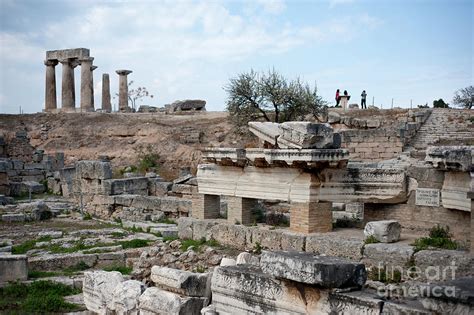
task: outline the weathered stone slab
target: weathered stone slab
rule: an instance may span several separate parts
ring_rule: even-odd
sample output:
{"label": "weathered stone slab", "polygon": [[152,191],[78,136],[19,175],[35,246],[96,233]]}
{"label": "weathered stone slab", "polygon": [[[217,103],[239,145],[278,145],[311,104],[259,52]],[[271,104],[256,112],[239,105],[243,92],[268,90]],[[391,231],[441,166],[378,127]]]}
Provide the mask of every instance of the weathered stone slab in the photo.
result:
{"label": "weathered stone slab", "polygon": [[451,280],[459,277],[468,276],[474,276],[474,257],[463,251],[453,250],[422,250],[414,254],[414,263],[419,269],[417,277],[418,280],[440,281]]}
{"label": "weathered stone slab", "polygon": [[474,163],[474,146],[433,146],[427,148],[426,153],[425,161],[432,164],[436,168],[443,170],[448,170],[466,172],[472,171]]}
{"label": "weathered stone slab", "polygon": [[419,299],[424,307],[428,310],[437,314],[474,314],[474,277],[464,277],[458,279],[435,283],[428,285],[428,289],[421,292],[422,295]]}
{"label": "weathered stone slab", "polygon": [[217,267],[214,272],[211,283],[212,291],[212,304],[218,314],[283,314],[287,315],[294,314],[302,315],[305,314],[329,314],[327,299],[327,292],[319,289],[313,286],[305,286],[299,285],[295,282],[281,279],[276,279],[269,275],[262,272],[259,268],[248,265],[239,265],[239,266]]}
{"label": "weathered stone slab", "polygon": [[442,204],[444,208],[454,209],[471,212],[471,200],[468,196],[468,192],[472,191],[471,184],[471,177],[469,173],[465,172],[446,172],[442,190],[441,194]]}
{"label": "weathered stone slab", "polygon": [[138,314],[138,308],[139,298],[144,291],[146,287],[140,281],[134,280],[128,280],[119,284],[113,291],[112,299],[111,308],[117,314]]}
{"label": "weathered stone slab", "polygon": [[384,302],[374,294],[369,293],[364,291],[354,291],[356,292],[340,293],[330,293],[328,299],[330,311],[326,314],[356,314],[373,315],[377,315],[381,314],[382,307]]}
{"label": "weathered stone slab", "polygon": [[210,273],[194,273],[187,271],[158,266],[153,266],[151,270],[151,280],[159,287],[165,290],[187,296],[202,297],[210,297]]}
{"label": "weathered stone slab", "polygon": [[363,259],[362,262],[368,266],[378,267],[382,268],[387,267],[400,267],[404,268],[409,265],[414,253],[414,247],[412,246],[401,244],[396,244],[376,243],[374,244],[366,244],[364,247]]}
{"label": "weathered stone slab", "polygon": [[76,175],[77,178],[92,179],[99,179],[104,180],[112,178],[112,168],[110,162],[100,161],[79,161],[75,163]]}
{"label": "weathered stone slab", "polygon": [[26,255],[0,255],[0,283],[4,282],[3,283],[11,281],[20,281],[27,280],[28,276],[28,264]]}
{"label": "weathered stone slab", "polygon": [[74,253],[70,254],[65,254],[33,256],[28,258],[28,263],[29,269],[34,270],[47,271],[62,270],[68,267],[72,267],[82,262],[86,264],[91,267],[95,265],[98,259],[97,254],[87,254]]}
{"label": "weathered stone slab", "polygon": [[119,272],[114,271],[110,272],[102,271],[84,271],[83,292],[84,302],[88,310],[92,311],[98,314],[108,314],[113,308],[113,298],[115,289],[124,281],[122,274]]}
{"label": "weathered stone slab", "polygon": [[1,217],[1,218],[3,222],[23,222],[27,219],[26,218],[25,214],[19,213],[16,213],[12,214],[3,214]]}
{"label": "weathered stone slab", "polygon": [[305,247],[306,240],[306,236],[304,234],[292,232],[284,231],[281,235],[281,249],[287,251],[304,251]]}
{"label": "weathered stone slab", "polygon": [[141,315],[169,314],[170,315],[199,315],[202,308],[203,308],[205,299],[204,298],[188,297],[182,297],[174,293],[165,291],[155,287],[150,287],[139,297],[139,310]]}
{"label": "weathered stone slab", "polygon": [[114,179],[103,180],[103,190],[105,194],[110,195],[132,194],[137,195],[148,195],[148,181],[147,177],[135,177],[137,178]]}
{"label": "weathered stone slab", "polygon": [[367,278],[366,270],[364,265],[359,263],[354,263],[347,260],[335,257],[314,255],[310,253],[284,251],[272,252],[264,251],[261,258],[260,263],[262,271],[275,277],[291,280],[302,283],[313,284],[328,288],[353,287],[361,287],[365,282]]}
{"label": "weathered stone slab", "polygon": [[60,60],[72,58],[76,58],[81,59],[87,57],[89,57],[90,52],[89,49],[83,48],[77,48],[73,49],[69,49],[57,50],[46,51],[46,60]]}
{"label": "weathered stone slab", "polygon": [[178,226],[178,237],[181,239],[193,239],[193,224],[196,219],[188,217],[181,217],[177,220]]}
{"label": "weathered stone slab", "polygon": [[395,220],[382,220],[380,221],[372,221],[367,223],[364,229],[364,235],[367,237],[373,236],[377,240],[380,242],[387,243],[397,242],[400,238],[401,226],[399,222]]}
{"label": "weathered stone slab", "polygon": [[438,189],[421,188],[417,188],[416,191],[416,195],[415,204],[421,206],[439,207],[440,203],[440,190]]}
{"label": "weathered stone slab", "polygon": [[325,234],[311,234],[306,237],[306,244],[305,248],[306,252],[315,253],[320,255],[333,256],[345,258],[355,261],[359,261],[362,257],[362,249],[364,245],[364,241],[356,238],[351,238],[347,237],[339,236],[334,233],[327,233]]}

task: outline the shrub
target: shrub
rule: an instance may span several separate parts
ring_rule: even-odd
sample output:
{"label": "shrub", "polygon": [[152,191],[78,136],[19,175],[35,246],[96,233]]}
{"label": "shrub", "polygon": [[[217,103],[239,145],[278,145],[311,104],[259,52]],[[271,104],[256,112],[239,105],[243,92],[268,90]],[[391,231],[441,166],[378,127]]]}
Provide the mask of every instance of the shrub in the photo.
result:
{"label": "shrub", "polygon": [[431,248],[435,248],[448,249],[453,250],[458,248],[458,244],[450,238],[452,237],[449,231],[449,227],[447,226],[444,228],[438,225],[432,228],[431,228],[429,233],[429,237],[423,237],[415,240],[412,245],[415,246],[415,251],[425,250]]}
{"label": "shrub", "polygon": [[261,254],[263,248],[262,247],[260,243],[261,242],[256,242],[254,246],[253,251],[256,254]]}

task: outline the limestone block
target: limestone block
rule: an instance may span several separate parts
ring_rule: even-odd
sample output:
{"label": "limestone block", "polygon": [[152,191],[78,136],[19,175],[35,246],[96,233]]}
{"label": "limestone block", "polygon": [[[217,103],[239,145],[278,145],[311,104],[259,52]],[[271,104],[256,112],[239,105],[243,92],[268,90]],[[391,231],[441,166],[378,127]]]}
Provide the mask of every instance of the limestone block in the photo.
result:
{"label": "limestone block", "polygon": [[474,294],[473,277],[462,277],[457,279],[434,283],[428,286],[428,289],[422,291],[422,295],[419,299],[424,307],[432,313],[441,314],[474,314],[474,307],[472,300]]}
{"label": "limestone block", "polygon": [[207,239],[213,239],[217,241],[221,244],[227,246],[231,246],[236,248],[240,250],[245,250],[246,248],[248,228],[244,226],[239,225],[221,224],[213,225],[207,235]]}
{"label": "limestone block", "polygon": [[27,214],[27,218],[34,221],[37,221],[49,219],[52,217],[52,213],[50,208],[43,202],[45,201],[37,201],[35,202],[25,203],[18,206],[18,211]]}
{"label": "limestone block", "polygon": [[367,223],[364,229],[364,235],[367,237],[372,236],[380,242],[387,243],[397,242],[400,238],[401,226],[399,222],[395,220],[383,220],[379,221],[372,221]]}
{"label": "limestone block", "polygon": [[187,296],[200,297],[210,297],[210,273],[194,273],[187,271],[158,266],[153,266],[151,269],[151,279],[155,284],[157,286],[165,290]]}
{"label": "limestone block", "polygon": [[366,244],[364,247],[363,258],[362,262],[368,266],[375,267],[402,267],[407,266],[413,256],[414,252],[414,247],[409,245],[399,244],[395,244],[375,243],[373,244]]}
{"label": "limestone block", "polygon": [[114,308],[113,298],[115,289],[124,281],[122,274],[119,272],[114,271],[110,272],[102,271],[85,271],[84,273],[83,290],[82,288],[83,293],[84,303],[87,309],[98,314],[108,314],[109,310],[113,310]]}
{"label": "limestone block", "polygon": [[76,178],[93,179],[99,179],[103,180],[112,178],[112,168],[110,162],[98,161],[79,161],[75,163],[76,173]]}
{"label": "limestone block", "polygon": [[215,269],[211,282],[212,292],[212,304],[218,314],[286,314],[284,315],[296,314],[300,315],[307,314],[329,314],[327,299],[327,291],[325,291],[313,286],[305,286],[292,281],[281,279],[276,279],[269,275],[262,272],[259,268],[248,265],[238,265],[240,266],[219,267]]}
{"label": "limestone block", "polygon": [[474,153],[474,146],[432,146],[427,148],[426,153],[425,161],[431,164],[436,168],[443,170],[450,170],[455,171],[468,172],[473,169]]}
{"label": "limestone block", "polygon": [[25,214],[19,213],[16,213],[12,214],[4,214],[1,216],[1,220],[4,222],[23,222],[27,219],[26,218]]}
{"label": "limestone block", "polygon": [[274,252],[264,251],[261,257],[260,264],[262,271],[275,277],[291,280],[302,283],[313,284],[328,288],[355,287],[362,287],[366,281],[367,277],[365,266],[359,263],[354,263],[347,260],[335,257],[325,256],[321,256],[309,253],[286,251],[280,251]]}
{"label": "limestone block", "polygon": [[194,218],[186,217],[181,217],[177,220],[178,226],[178,237],[181,239],[193,239],[193,225],[195,220]]}
{"label": "limestone block", "polygon": [[11,281],[22,281],[27,280],[28,276],[28,264],[26,255],[0,255],[0,283],[5,283]]}
{"label": "limestone block", "polygon": [[143,195],[148,195],[148,181],[147,177],[135,177],[137,178],[115,179],[108,179],[103,181],[103,185],[104,193],[110,195],[130,194]]}
{"label": "limestone block", "polygon": [[231,266],[235,266],[236,264],[236,260],[231,258],[224,257],[221,259],[220,266],[222,267]]}
{"label": "limestone block", "polygon": [[169,191],[171,190],[172,184],[171,182],[165,182],[160,178],[148,178],[148,187],[150,195],[155,196],[166,196]]}
{"label": "limestone block", "polygon": [[85,57],[89,57],[90,52],[89,49],[83,48],[76,48],[74,49],[69,49],[57,50],[47,51],[46,54],[46,60],[59,60],[72,58],[76,58],[81,59]]}
{"label": "limestone block", "polygon": [[333,148],[333,129],[327,124],[321,124],[306,122],[285,122],[278,125],[280,135],[277,140],[278,144],[280,148],[296,148],[300,149],[307,148]]}
{"label": "limestone block", "polygon": [[182,297],[174,293],[165,291],[155,287],[148,287],[139,299],[139,305],[140,315],[164,314],[173,315],[199,315],[202,308],[203,308],[205,299],[193,297]]}
{"label": "limestone block", "polygon": [[243,252],[239,254],[236,259],[236,265],[245,264],[251,264],[252,260],[252,256],[250,253],[246,252]]}
{"label": "limestone block", "polygon": [[162,197],[161,200],[161,211],[167,213],[187,213],[191,210],[192,206],[192,201],[190,200],[174,197]]}
{"label": "limestone block", "polygon": [[446,172],[441,193],[441,198],[442,204],[444,208],[454,209],[471,212],[471,199],[467,195],[470,190],[471,192],[471,175],[467,172]]}
{"label": "limestone block", "polygon": [[282,232],[277,230],[270,230],[258,228],[254,228],[256,229],[252,229],[252,243],[253,247],[258,241],[262,247],[266,249],[275,250],[281,250]]}
{"label": "limestone block", "polygon": [[0,160],[0,172],[6,172],[13,169],[13,163],[11,161],[7,160]]}
{"label": "limestone block", "polygon": [[54,239],[61,238],[63,236],[63,232],[61,231],[43,231],[38,233],[38,237],[50,237]]}
{"label": "limestone block", "polygon": [[193,230],[192,239],[196,240],[207,239],[208,237],[208,232],[210,231],[211,227],[217,224],[218,224],[218,222],[209,220],[194,220],[192,230]]}
{"label": "limestone block", "polygon": [[101,268],[116,266],[125,266],[125,254],[122,252],[112,252],[108,253],[101,253],[97,254],[97,258],[98,258],[97,262],[94,267]]}
{"label": "limestone block", "polygon": [[355,292],[341,293],[330,293],[328,299],[330,310],[329,314],[356,314],[373,315],[377,315],[381,314],[382,307],[384,302],[374,294],[369,292],[361,291],[353,291]]}
{"label": "limestone block", "polygon": [[71,254],[59,254],[35,256],[29,257],[28,262],[29,269],[33,270],[48,271],[62,270],[68,267],[72,267],[82,262],[83,262],[90,267],[94,266],[97,262],[98,258],[96,254],[89,254],[73,253]]}
{"label": "limestone block", "polygon": [[362,257],[362,250],[364,243],[362,239],[353,238],[342,236],[338,236],[333,233],[327,233],[323,234],[314,234],[306,236],[306,247],[305,245],[306,252],[315,253],[321,255],[333,256],[345,258],[355,261],[359,261]]}
{"label": "limestone block", "polygon": [[150,232],[152,233],[159,234],[163,237],[178,237],[178,229],[176,225],[168,225],[166,226],[158,227],[154,227],[150,228]]}
{"label": "limestone block", "polygon": [[335,123],[339,123],[341,119],[341,115],[338,113],[333,111],[329,111],[328,114],[328,123],[331,124]]}
{"label": "limestone block", "polygon": [[183,184],[173,184],[171,189],[173,193],[180,194],[190,194],[197,193],[198,191],[197,187],[195,186]]}
{"label": "limestone block", "polygon": [[466,276],[474,276],[474,256],[466,254],[466,252],[454,250],[423,250],[414,254],[414,261],[416,266],[420,268],[419,280],[442,281],[447,280],[452,280],[452,275],[456,278]]}
{"label": "limestone block", "polygon": [[138,306],[139,298],[145,289],[144,285],[140,281],[134,280],[128,280],[118,284],[118,285],[113,292],[112,298],[111,309],[115,311],[116,314],[138,314]]}
{"label": "limestone block", "polygon": [[306,240],[306,236],[304,234],[284,231],[281,235],[281,249],[287,251],[304,251],[305,247]]}
{"label": "limestone block", "polygon": [[135,196],[133,199],[131,206],[132,207],[144,209],[157,209],[155,210],[161,209],[161,198],[157,197],[147,196]]}

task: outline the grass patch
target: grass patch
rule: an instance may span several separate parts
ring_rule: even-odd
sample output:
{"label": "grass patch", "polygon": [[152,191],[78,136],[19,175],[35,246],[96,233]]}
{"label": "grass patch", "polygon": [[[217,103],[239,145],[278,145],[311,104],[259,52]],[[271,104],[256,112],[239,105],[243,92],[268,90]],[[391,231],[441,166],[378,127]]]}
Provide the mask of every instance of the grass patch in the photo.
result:
{"label": "grass patch", "polygon": [[14,245],[12,248],[12,254],[24,254],[30,250],[34,249],[37,242],[37,240],[28,240],[18,245]]}
{"label": "grass patch", "polygon": [[106,267],[102,269],[105,271],[117,271],[123,274],[124,275],[130,275],[133,270],[133,268],[124,266],[109,266],[111,267]]}
{"label": "grass patch", "polygon": [[61,275],[62,274],[58,272],[40,271],[30,270],[28,273],[28,278],[31,279],[44,278],[49,277],[53,277]]}
{"label": "grass patch", "polygon": [[158,219],[157,223],[170,224],[175,224],[175,225],[177,224],[175,220],[168,218],[163,218],[159,220]]}
{"label": "grass patch", "polygon": [[119,242],[120,245],[122,245],[123,249],[136,248],[144,247],[148,246],[148,245],[150,241],[141,239],[133,239],[135,240],[123,241]]}
{"label": "grass patch", "polygon": [[90,214],[87,212],[85,212],[82,218],[82,220],[92,220],[92,218],[91,214]]}
{"label": "grass patch", "polygon": [[122,238],[127,236],[127,233],[121,232],[113,232],[112,234],[111,232],[111,237],[114,238]]}
{"label": "grass patch", "polygon": [[380,242],[375,236],[371,235],[369,236],[364,240],[364,244],[369,244],[380,243]]}
{"label": "grass patch", "polygon": [[430,229],[429,237],[423,237],[415,240],[412,245],[415,246],[415,252],[432,248],[436,248],[452,250],[458,249],[459,245],[455,241],[451,239],[452,237],[448,226],[444,227],[438,225]]}
{"label": "grass patch", "polygon": [[16,282],[8,285],[0,289],[0,309],[7,314],[16,313],[22,314],[29,313],[37,314],[41,313],[64,312],[78,310],[79,306],[64,301],[64,296],[81,293],[80,289],[75,289],[66,285],[42,280],[36,281],[29,285]]}

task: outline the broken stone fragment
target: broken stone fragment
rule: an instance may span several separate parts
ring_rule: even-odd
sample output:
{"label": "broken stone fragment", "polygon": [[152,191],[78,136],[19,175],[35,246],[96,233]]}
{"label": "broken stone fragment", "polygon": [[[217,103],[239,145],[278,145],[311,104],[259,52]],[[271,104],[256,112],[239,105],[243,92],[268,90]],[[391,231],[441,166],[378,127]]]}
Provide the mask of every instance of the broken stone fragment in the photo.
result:
{"label": "broken stone fragment", "polygon": [[198,315],[204,305],[206,298],[188,297],[182,297],[175,293],[165,291],[155,287],[150,287],[139,297],[139,309],[141,315],[163,314],[176,315]]}
{"label": "broken stone fragment", "polygon": [[366,270],[364,265],[360,263],[355,263],[341,258],[326,256],[321,256],[313,254],[301,252],[280,251],[274,252],[264,251],[261,258],[260,265],[263,272],[278,278],[282,278],[308,284],[315,284],[327,288],[360,287],[364,284],[367,278]]}
{"label": "broken stone fragment", "polygon": [[88,310],[92,311],[98,314],[108,314],[109,310],[113,310],[113,299],[114,291],[124,280],[121,273],[115,271],[111,272],[101,271],[86,271],[84,273],[83,290],[84,302]]}
{"label": "broken stone fragment", "polygon": [[159,287],[165,290],[188,296],[206,297],[210,295],[210,274],[206,273],[194,273],[187,271],[158,266],[153,266],[151,270],[151,280]]}
{"label": "broken stone fragment", "polygon": [[116,287],[113,293],[112,302],[112,308],[116,314],[138,314],[138,304],[139,298],[145,289],[144,284],[139,281],[135,280],[129,280],[121,283]]}
{"label": "broken stone fragment", "polygon": [[394,220],[382,220],[380,221],[372,221],[367,223],[364,230],[364,235],[367,237],[373,236],[377,240],[380,242],[387,243],[395,242],[399,241],[400,237],[401,230],[401,226],[398,221]]}

